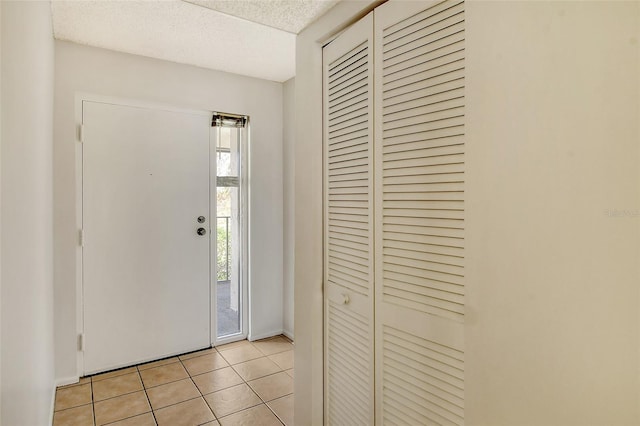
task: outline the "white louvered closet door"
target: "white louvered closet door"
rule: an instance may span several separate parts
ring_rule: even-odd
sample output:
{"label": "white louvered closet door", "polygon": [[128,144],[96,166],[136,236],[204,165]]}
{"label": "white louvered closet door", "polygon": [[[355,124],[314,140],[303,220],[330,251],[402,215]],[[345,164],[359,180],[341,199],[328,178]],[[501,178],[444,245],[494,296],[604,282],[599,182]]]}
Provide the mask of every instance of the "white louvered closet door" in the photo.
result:
{"label": "white louvered closet door", "polygon": [[463,351],[464,291],[464,51],[464,3],[459,0],[410,2],[393,0],[375,9],[375,141],[376,357],[376,425],[460,425],[464,423],[464,355]]}
{"label": "white louvered closet door", "polygon": [[374,401],[373,254],[373,92],[373,14],[370,13],[323,49],[324,91],[324,126],[325,250],[324,257],[325,353],[325,423],[329,425],[371,425],[374,421]]}

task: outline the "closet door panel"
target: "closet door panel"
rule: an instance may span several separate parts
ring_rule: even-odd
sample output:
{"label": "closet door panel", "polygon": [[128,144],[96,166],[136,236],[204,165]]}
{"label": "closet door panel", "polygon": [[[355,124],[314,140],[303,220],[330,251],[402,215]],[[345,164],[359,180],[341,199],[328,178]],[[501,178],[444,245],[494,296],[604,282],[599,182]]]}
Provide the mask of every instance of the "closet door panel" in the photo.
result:
{"label": "closet door panel", "polygon": [[375,9],[375,222],[375,277],[376,424],[460,425],[464,423],[464,342],[463,335],[464,309],[464,188],[465,154],[464,123],[464,2],[457,0],[438,2],[397,2],[392,0]]}
{"label": "closet door panel", "polygon": [[329,425],[369,425],[374,423],[374,402],[373,255],[373,17],[371,13],[346,31],[324,48],[323,54],[324,80],[324,156],[325,250],[324,254],[325,360],[325,423]]}

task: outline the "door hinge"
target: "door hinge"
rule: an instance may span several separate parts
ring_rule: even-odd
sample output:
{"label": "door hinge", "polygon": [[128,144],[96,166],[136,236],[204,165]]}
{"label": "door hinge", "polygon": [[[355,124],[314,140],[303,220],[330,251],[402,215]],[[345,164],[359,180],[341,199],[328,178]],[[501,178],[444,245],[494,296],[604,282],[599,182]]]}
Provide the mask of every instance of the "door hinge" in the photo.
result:
{"label": "door hinge", "polygon": [[79,236],[78,236],[80,248],[84,246],[84,234],[82,229],[80,229],[79,232]]}
{"label": "door hinge", "polygon": [[77,343],[78,351],[84,351],[84,341],[83,334],[78,334],[77,339]]}
{"label": "door hinge", "polygon": [[81,143],[85,142],[84,141],[84,125],[80,124],[78,128],[78,141]]}

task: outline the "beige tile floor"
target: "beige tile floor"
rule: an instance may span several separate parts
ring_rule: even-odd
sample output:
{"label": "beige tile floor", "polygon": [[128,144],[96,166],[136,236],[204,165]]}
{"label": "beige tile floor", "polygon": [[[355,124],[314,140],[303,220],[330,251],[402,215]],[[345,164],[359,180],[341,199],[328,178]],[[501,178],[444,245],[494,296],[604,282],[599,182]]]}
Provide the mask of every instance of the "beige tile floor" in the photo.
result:
{"label": "beige tile floor", "polygon": [[103,425],[122,426],[193,426],[200,425],[233,426],[237,425],[266,426],[293,426],[293,345],[284,335],[272,338],[254,342],[243,341],[110,372],[83,378],[76,384],[60,387],[56,391],[54,426],[99,426]]}

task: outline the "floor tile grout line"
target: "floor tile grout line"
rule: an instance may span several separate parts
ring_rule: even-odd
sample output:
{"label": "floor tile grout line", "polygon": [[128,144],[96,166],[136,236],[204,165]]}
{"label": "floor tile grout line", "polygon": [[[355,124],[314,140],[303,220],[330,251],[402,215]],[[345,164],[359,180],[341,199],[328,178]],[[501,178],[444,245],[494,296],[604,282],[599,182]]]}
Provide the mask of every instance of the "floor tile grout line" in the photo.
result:
{"label": "floor tile grout line", "polygon": [[146,388],[146,386],[143,379],[138,366],[136,366],[136,370],[143,388],[144,393],[147,400],[156,426],[159,424],[155,415],[155,412],[152,405],[148,394]]}
{"label": "floor tile grout line", "polygon": [[90,383],[91,395],[91,405],[93,420],[93,425],[96,426],[97,424],[96,414],[94,397],[93,392],[93,380],[92,380],[88,383]]}
{"label": "floor tile grout line", "polygon": [[[286,370],[280,370],[280,371],[273,373],[268,374],[254,379],[249,380],[252,382],[254,381],[263,379],[267,377],[273,376],[280,373],[284,373],[288,375],[286,372]],[[250,387],[249,382],[246,382]]]}
{"label": "floor tile grout line", "polygon": [[[54,403],[54,408],[53,412],[55,413],[60,411],[64,411],[70,409],[76,408],[87,405],[91,404],[93,400],[90,402],[77,405],[73,405],[62,409],[58,408],[57,397],[58,399],[58,393],[60,390],[60,388],[56,388],[55,392]],[[70,388],[66,388],[62,390],[65,390]],[[88,385],[89,383],[85,384],[83,385]],[[91,386],[90,388],[90,394],[91,392]]]}
{"label": "floor tile grout line", "polygon": [[[92,401],[95,405],[95,403],[101,403],[105,401],[111,400],[119,397],[129,395],[137,392],[144,391],[146,392],[146,387],[142,378],[139,371],[135,372],[129,373],[126,374],[138,374],[138,378],[139,378],[142,385],[142,389],[133,390],[133,391],[126,392],[113,396],[99,400],[95,400],[95,398],[93,395],[93,382],[91,382],[92,388]],[[163,385],[158,385],[149,388],[159,387]],[[176,381],[168,382],[166,384],[175,382]],[[121,377],[120,375],[115,377]],[[105,379],[108,380],[110,379]]]}
{"label": "floor tile grout line", "polygon": [[[116,378],[125,375],[135,373],[132,371],[125,371],[135,368],[137,372],[137,365],[131,365],[129,366],[123,367],[87,376],[83,377],[89,378],[91,383],[105,381],[103,380],[108,380]],[[96,379],[98,377],[106,374],[111,374],[111,376],[102,378]],[[116,372],[120,374],[113,374],[111,373],[116,373]]]}
{"label": "floor tile grout line", "polygon": [[[193,379],[193,377],[180,358],[178,358],[183,367],[187,373],[190,380],[197,390],[200,395],[199,398],[203,398],[202,399],[211,412],[213,416],[215,421],[218,421],[218,417],[212,408],[204,397],[204,395]],[[216,371],[215,368],[214,370],[210,370],[212,371]],[[201,374],[205,374],[207,373],[203,373]],[[216,352],[217,354],[217,349]]]}
{"label": "floor tile grout line", "polygon": [[280,354],[288,351],[293,350],[293,348],[287,349],[281,351],[275,352],[268,354],[264,354],[264,352],[258,348],[255,349],[257,349],[267,357],[274,355]]}
{"label": "floor tile grout line", "polygon": [[284,421],[280,418],[270,406],[265,402],[264,405],[269,409],[282,425],[285,425]]}
{"label": "floor tile grout line", "polygon": [[75,409],[82,407],[88,406],[89,405],[93,405],[93,402],[90,402],[79,405],[62,409],[54,411],[54,414],[70,410]]}
{"label": "floor tile grout line", "polygon": [[[241,412],[255,407],[261,405],[265,405],[267,409],[271,411],[276,417],[280,423],[284,425],[284,423],[279,417],[271,408],[267,403],[253,388],[237,371],[231,364],[232,368],[255,395],[260,399],[261,403],[255,406],[246,408],[237,412]],[[260,379],[277,374],[281,372],[287,373],[283,370],[258,378],[251,380],[256,380]],[[267,355],[256,359],[264,358],[269,359]],[[238,363],[234,365],[238,365],[242,363]],[[277,368],[280,368],[279,364]],[[250,360],[245,362],[252,361]],[[231,413],[234,414],[236,413]]]}
{"label": "floor tile grout line", "polygon": [[[133,372],[126,374],[129,375],[137,374],[139,380],[143,388],[125,392],[99,400],[96,400],[95,395],[93,395],[93,401],[96,402],[101,402],[113,399],[122,396],[127,395],[144,390],[145,390],[144,384],[142,380],[142,378],[138,371],[134,372]],[[113,378],[118,378],[123,376],[117,376]],[[98,384],[99,383],[105,380],[98,381]],[[93,381],[92,383],[92,391],[93,389]],[[106,380],[110,380],[111,379],[106,379]]]}
{"label": "floor tile grout line", "polygon": [[[204,397],[213,393],[225,390],[240,384],[245,384],[257,396],[261,403],[236,412],[237,413],[253,408],[263,404],[274,414],[280,423],[285,424],[272,409],[268,404],[268,402],[288,396],[292,394],[283,395],[270,401],[265,401],[251,386],[249,382],[272,376],[279,373],[284,373],[288,375],[287,371],[292,369],[284,369],[268,357],[295,349],[293,347],[282,351],[266,354],[250,341],[244,340],[255,349],[263,355],[259,357],[232,364],[225,358],[222,351],[217,347],[212,347],[200,350],[210,352],[191,357],[184,360],[180,358],[181,354],[176,356],[164,358],[169,359],[175,357],[176,361],[169,362],[153,367],[142,370],[139,369],[140,365],[145,365],[146,363],[128,367],[124,367],[120,370],[124,370],[134,366],[135,372],[125,372],[95,381],[96,383],[102,381],[120,377],[127,374],[137,373],[142,384],[144,392],[150,407],[152,415],[157,426],[157,420],[147,392],[147,388],[142,378],[141,372],[165,366],[179,362],[185,370],[189,378],[196,388],[200,396],[192,398],[182,402],[190,401],[199,398],[204,399],[208,407],[213,414],[214,420],[220,422],[220,417],[217,416]],[[216,371],[227,367],[227,366],[215,369],[192,376],[186,368],[184,361],[212,354],[213,353],[218,353],[239,377],[242,383],[222,388],[204,395],[193,379],[195,377]],[[255,378],[248,381],[243,378],[234,367],[234,366],[262,358],[266,358],[278,367],[279,371]],[[131,394],[139,391],[130,392],[115,396],[99,401],[95,401],[93,390],[94,376],[89,376],[90,380],[86,383],[78,383],[68,387],[80,386],[86,384],[90,384],[91,394],[91,403],[92,408],[94,425],[97,425],[95,406],[96,402],[102,402],[122,396]],[[149,389],[177,382],[186,379],[187,377],[150,387]],[[141,413],[133,416],[126,417],[117,421],[125,420],[134,417],[146,414],[147,413]],[[277,340],[277,336],[264,340]],[[237,347],[247,346],[246,344],[237,345]],[[179,403],[167,405],[167,407],[179,404]],[[162,361],[162,359],[157,361],[152,361],[149,363]],[[83,404],[79,406],[90,405],[88,404]],[[69,407],[68,409],[80,407]],[[230,347],[228,350],[235,349]],[[234,412],[227,415],[235,414]],[[289,340],[288,343],[293,344]]]}
{"label": "floor tile grout line", "polygon": [[[280,421],[283,425],[288,426],[295,426],[293,425],[288,425],[283,421],[285,420],[281,419],[279,415],[275,412],[268,403],[265,403],[268,407]],[[276,398],[268,402],[271,402],[288,397],[293,395],[293,391],[292,393]]]}
{"label": "floor tile grout line", "polygon": [[[142,416],[146,414],[150,414],[151,413],[153,416],[152,412],[151,412],[146,412],[142,413],[131,416],[126,417],[122,419],[111,421],[113,422],[106,423],[100,426],[109,426],[114,424],[120,422],[131,419],[133,418]],[[157,422],[156,421],[156,426],[157,426]],[[155,422],[155,418],[154,416],[154,420]]]}
{"label": "floor tile grout line", "polygon": [[178,379],[172,380],[159,384],[152,386],[145,387],[145,389],[153,389],[170,384],[175,383],[188,378],[190,376],[186,376]]}
{"label": "floor tile grout line", "polygon": [[[253,406],[244,408],[241,410],[226,415],[221,417],[227,417],[256,407],[261,405],[265,405],[269,410],[273,412],[264,400],[251,386],[238,372],[234,367],[234,365],[238,365],[247,362],[262,358],[268,358],[264,355],[260,357],[234,364],[229,364],[233,371],[240,377],[244,384],[248,387],[253,394],[257,396],[260,401],[260,403]],[[282,423],[278,416],[274,413],[273,413],[280,422]],[[270,375],[277,374],[278,373],[274,373]],[[266,375],[262,377],[267,377]]]}
{"label": "floor tile grout line", "polygon": [[[152,412],[163,410],[167,408],[175,406],[180,404],[198,399],[203,398],[202,395],[197,396],[193,397],[186,399],[186,400],[173,403],[167,405],[162,407],[160,407],[156,410],[152,410]],[[205,402],[206,404],[206,399]],[[215,413],[214,416],[215,418]],[[155,419],[155,414],[154,417]]]}
{"label": "floor tile grout line", "polygon": [[[118,422],[130,419],[134,417],[142,416],[142,415],[150,413],[154,416],[154,422],[155,420],[155,415],[153,415],[153,411],[152,409],[149,411],[145,412],[127,416],[123,418],[111,421],[109,423],[105,423],[100,426],[107,426],[112,424]],[[133,392],[125,394],[118,396],[129,395],[138,392],[145,392],[145,395],[148,400],[148,395],[146,395],[146,392],[143,388],[143,390],[140,390]],[[102,402],[107,400],[101,400],[103,401],[98,401],[98,403]],[[95,413],[95,406],[94,408],[94,415]],[[96,425],[97,426],[97,420],[95,423]],[[113,397],[112,399],[116,398],[117,397]],[[151,404],[150,407],[151,409]],[[156,424],[157,426],[157,421]]]}

